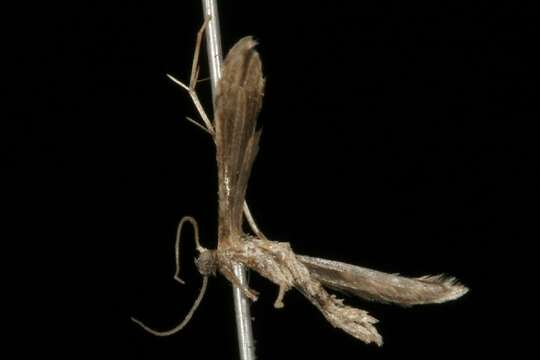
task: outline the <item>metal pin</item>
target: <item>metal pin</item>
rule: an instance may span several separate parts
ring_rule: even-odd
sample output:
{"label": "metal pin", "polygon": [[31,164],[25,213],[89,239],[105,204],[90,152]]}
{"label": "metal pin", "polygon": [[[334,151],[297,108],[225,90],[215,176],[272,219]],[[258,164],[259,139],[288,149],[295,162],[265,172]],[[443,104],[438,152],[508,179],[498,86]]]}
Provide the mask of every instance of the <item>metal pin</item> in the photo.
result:
{"label": "metal pin", "polygon": [[[222,57],[221,41],[217,0],[202,0],[204,16],[210,18],[208,26],[206,30],[206,39],[208,59],[210,73],[212,94],[214,99],[217,92],[217,86],[218,82],[221,77]],[[248,300],[237,286],[233,286],[233,293],[240,357],[241,360],[255,360],[254,340],[252,330],[250,310]],[[247,287],[247,281],[246,272],[242,265],[236,264],[234,267],[234,273],[244,287]]]}

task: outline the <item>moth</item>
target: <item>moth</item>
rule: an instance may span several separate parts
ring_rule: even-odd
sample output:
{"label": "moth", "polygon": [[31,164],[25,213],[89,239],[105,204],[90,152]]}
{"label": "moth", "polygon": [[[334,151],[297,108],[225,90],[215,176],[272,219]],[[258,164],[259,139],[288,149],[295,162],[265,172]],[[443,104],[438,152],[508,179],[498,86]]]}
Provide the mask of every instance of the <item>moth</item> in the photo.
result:
{"label": "moth", "polygon": [[[187,323],[203,297],[208,277],[219,273],[235,286],[239,287],[245,296],[254,301],[259,297],[256,291],[241,284],[233,271],[234,264],[240,263],[274,283],[278,288],[274,308],[282,308],[285,293],[294,288],[318,309],[330,324],[366,343],[382,344],[382,338],[373,324],[378,321],[365,311],[345,304],[343,300],[330,293],[326,289],[338,290],[368,300],[407,306],[419,304],[439,303],[457,299],[469,290],[454,278],[441,275],[412,278],[382,272],[340,262],[295,254],[289,243],[270,240],[259,231],[245,204],[245,195],[252,167],[257,154],[261,132],[257,127],[257,118],[261,109],[265,84],[260,57],[255,49],[256,43],[250,36],[241,39],[230,49],[224,61],[222,75],[217,88],[214,119],[212,123],[205,114],[201,114],[203,125],[196,123],[212,135],[216,146],[219,192],[218,243],[216,249],[206,249],[199,244],[197,223],[190,217],[186,217],[179,223],[176,245],[176,278],[179,282],[179,244],[182,227],[187,221],[194,226],[198,255],[195,261],[198,270],[203,277],[203,285],[198,297],[184,321],[171,330],[161,332],[153,330],[138,320],[132,319],[154,335],[163,336],[175,333]],[[197,81],[197,59],[203,25],[198,37],[198,43],[189,87],[173,79],[189,92],[197,108],[201,107],[194,89]],[[247,234],[242,230],[243,211],[255,234]]]}

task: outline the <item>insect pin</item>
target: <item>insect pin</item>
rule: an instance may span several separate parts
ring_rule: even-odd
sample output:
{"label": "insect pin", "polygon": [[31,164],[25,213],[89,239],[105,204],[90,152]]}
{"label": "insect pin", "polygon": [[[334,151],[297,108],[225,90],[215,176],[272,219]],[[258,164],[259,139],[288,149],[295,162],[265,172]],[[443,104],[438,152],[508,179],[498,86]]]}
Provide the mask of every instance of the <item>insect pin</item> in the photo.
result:
{"label": "insect pin", "polygon": [[[132,319],[153,335],[164,336],[170,335],[185,327],[204,295],[209,276],[221,274],[235,286],[239,287],[245,296],[253,301],[257,300],[258,293],[247,286],[242,285],[234,273],[233,266],[238,263],[256,272],[278,286],[274,307],[281,309],[286,292],[295,288],[320,311],[329,323],[364,342],[382,345],[382,338],[374,325],[378,321],[365,311],[346,304],[325,289],[339,290],[367,300],[408,306],[420,304],[441,303],[459,298],[469,290],[453,278],[441,275],[412,278],[382,272],[340,262],[295,254],[289,243],[269,240],[257,227],[245,203],[245,195],[251,170],[257,154],[261,132],[257,127],[257,118],[261,109],[265,84],[260,57],[255,49],[256,43],[250,36],[241,39],[230,49],[224,61],[222,77],[218,83],[213,121],[205,114],[195,91],[198,71],[197,58],[204,27],[199,31],[195,57],[189,86],[171,77],[177,83],[188,91],[201,116],[202,124],[189,118],[212,136],[216,147],[219,195],[218,215],[218,243],[216,249],[206,249],[200,245],[197,223],[190,217],[183,218],[179,224],[175,249],[177,267],[175,277],[179,282],[179,242],[183,225],[188,221],[194,228],[198,256],[195,263],[203,278],[202,288],[188,315],[179,325],[168,331],[155,331],[138,320]],[[244,212],[255,234],[246,234],[242,229]]]}

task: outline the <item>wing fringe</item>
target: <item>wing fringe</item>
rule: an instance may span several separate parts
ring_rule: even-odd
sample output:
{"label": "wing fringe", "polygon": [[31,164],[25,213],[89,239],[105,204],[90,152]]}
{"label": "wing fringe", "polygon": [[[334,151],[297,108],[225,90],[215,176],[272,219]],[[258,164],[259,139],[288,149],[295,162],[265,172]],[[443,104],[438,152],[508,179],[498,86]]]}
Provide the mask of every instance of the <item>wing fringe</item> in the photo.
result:
{"label": "wing fringe", "polygon": [[438,275],[429,275],[413,278],[378,271],[340,262],[304,256],[298,256],[314,277],[326,287],[351,294],[367,300],[388,303],[392,303],[407,306],[422,304],[441,303],[457,299],[469,291],[467,287],[458,282],[456,278],[442,274]]}

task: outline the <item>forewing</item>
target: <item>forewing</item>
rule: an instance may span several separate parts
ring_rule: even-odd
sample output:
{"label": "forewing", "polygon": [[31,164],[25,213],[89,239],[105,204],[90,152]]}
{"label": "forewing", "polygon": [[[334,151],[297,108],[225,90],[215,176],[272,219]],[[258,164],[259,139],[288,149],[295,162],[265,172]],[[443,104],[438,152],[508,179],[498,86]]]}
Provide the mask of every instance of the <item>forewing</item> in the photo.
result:
{"label": "forewing", "polygon": [[248,181],[258,148],[260,131],[256,131],[257,117],[262,105],[262,100],[264,88],[264,79],[262,73],[262,66],[259,55],[255,49],[256,42],[250,37],[244,37],[235,44],[226,57],[223,66],[222,77],[218,85],[215,106],[215,135],[217,151],[218,176],[219,186],[219,235],[220,243],[234,240],[237,234],[241,234],[242,209]]}
{"label": "forewing", "polygon": [[393,303],[405,306],[420,304],[441,303],[459,298],[467,292],[468,288],[460,284],[453,278],[440,275],[411,278],[382,272],[340,262],[306,256],[296,255],[309,270],[312,276],[326,287],[346,292],[364,299],[381,302]]}

